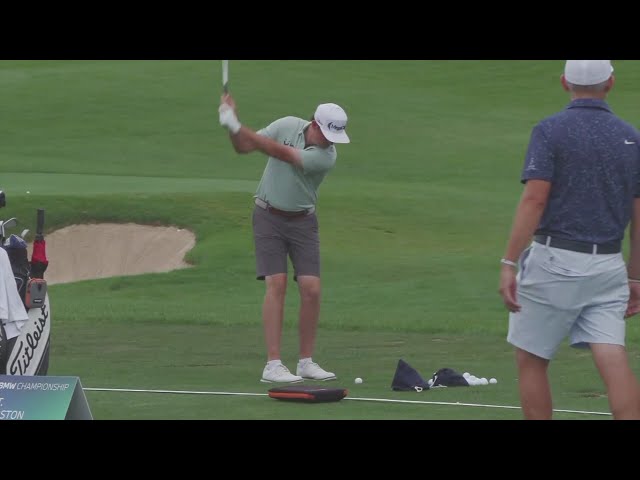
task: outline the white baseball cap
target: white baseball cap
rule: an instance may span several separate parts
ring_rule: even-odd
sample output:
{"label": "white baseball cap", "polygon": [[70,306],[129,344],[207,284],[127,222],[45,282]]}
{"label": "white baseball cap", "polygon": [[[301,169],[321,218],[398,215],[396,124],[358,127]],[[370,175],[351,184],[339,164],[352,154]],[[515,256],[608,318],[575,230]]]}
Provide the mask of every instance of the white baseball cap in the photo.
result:
{"label": "white baseball cap", "polygon": [[607,81],[611,76],[614,71],[610,60],[567,60],[564,74],[566,81],[572,84],[585,86],[592,85],[596,85]]}
{"label": "white baseball cap", "polygon": [[348,118],[344,110],[336,104],[330,103],[318,105],[313,118],[320,127],[323,134],[328,141],[334,143],[351,143],[346,131],[347,122]]}

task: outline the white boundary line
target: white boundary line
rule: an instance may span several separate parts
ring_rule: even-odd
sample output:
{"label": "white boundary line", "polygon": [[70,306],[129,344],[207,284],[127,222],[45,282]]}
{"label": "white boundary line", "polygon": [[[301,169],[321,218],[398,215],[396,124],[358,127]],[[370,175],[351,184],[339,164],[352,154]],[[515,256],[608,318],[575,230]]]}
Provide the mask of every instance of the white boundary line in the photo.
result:
{"label": "white boundary line", "polygon": [[[155,390],[133,389],[105,388],[90,388],[84,387],[84,391],[118,392],[125,393],[146,393],[169,394],[200,395],[250,396],[269,396],[265,393],[220,392],[204,391]],[[454,402],[442,402],[432,401],[410,400],[347,397],[343,400],[377,402],[411,404],[437,405],[454,406],[461,406],[487,408],[518,409],[522,407],[516,406],[511,406]],[[605,412],[586,411],[561,409],[554,409],[553,412],[593,415],[598,415],[611,416],[611,413]]]}
{"label": "white boundary line", "polygon": [[[383,399],[365,398],[353,398],[346,397],[345,400],[369,401],[376,402],[402,403],[417,404],[443,405],[452,406],[461,406],[478,407],[491,408],[514,409],[519,409],[522,407],[516,406],[490,405],[491,404],[479,404],[455,402],[418,401],[406,400]],[[611,414],[607,412],[583,411],[579,410],[553,409],[554,412],[582,414],[597,415],[603,415],[610,416]]]}
{"label": "white boundary line", "polygon": [[133,389],[105,388],[90,388],[84,387],[83,391],[100,391],[111,392],[134,393],[148,393],[171,394],[180,394],[203,395],[218,395],[241,396],[268,396],[268,394],[258,393],[245,393],[223,392],[199,391],[188,391],[166,390],[155,390]]}

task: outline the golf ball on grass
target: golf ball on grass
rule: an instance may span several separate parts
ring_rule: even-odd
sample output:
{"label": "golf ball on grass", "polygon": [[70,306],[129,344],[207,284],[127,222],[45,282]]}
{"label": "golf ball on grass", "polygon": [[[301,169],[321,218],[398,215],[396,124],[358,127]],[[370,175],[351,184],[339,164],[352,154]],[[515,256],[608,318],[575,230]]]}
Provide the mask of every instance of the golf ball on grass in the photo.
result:
{"label": "golf ball on grass", "polygon": [[489,381],[490,384],[497,384],[497,379],[493,378],[492,377]]}
{"label": "golf ball on grass", "polygon": [[358,377],[356,378],[355,379],[355,384],[362,384],[363,382],[362,378]]}

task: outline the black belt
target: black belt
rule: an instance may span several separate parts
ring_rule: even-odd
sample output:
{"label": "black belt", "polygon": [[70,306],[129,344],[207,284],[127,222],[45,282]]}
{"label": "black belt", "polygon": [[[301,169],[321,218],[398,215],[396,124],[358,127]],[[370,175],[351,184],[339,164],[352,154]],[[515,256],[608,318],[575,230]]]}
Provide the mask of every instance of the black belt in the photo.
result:
{"label": "black belt", "polygon": [[610,254],[621,253],[621,242],[612,242],[604,244],[595,244],[559,238],[557,237],[550,237],[546,235],[534,235],[534,241],[540,244],[547,245],[551,247],[583,253]]}
{"label": "black belt", "polygon": [[255,204],[259,207],[271,213],[282,216],[290,218],[295,218],[307,216],[312,214],[315,212],[315,208],[299,211],[288,211],[277,209],[261,199],[256,197],[255,200]]}

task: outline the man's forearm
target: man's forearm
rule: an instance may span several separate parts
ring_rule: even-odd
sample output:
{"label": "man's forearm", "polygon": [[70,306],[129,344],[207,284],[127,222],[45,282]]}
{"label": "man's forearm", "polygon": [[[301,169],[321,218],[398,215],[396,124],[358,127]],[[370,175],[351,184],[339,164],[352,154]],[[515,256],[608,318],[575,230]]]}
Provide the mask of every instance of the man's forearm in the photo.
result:
{"label": "man's forearm", "polygon": [[257,149],[256,148],[249,133],[253,133],[250,130],[243,126],[239,130],[236,134],[229,132],[229,136],[231,141],[234,148],[237,153],[249,153]]}
{"label": "man's forearm", "polygon": [[628,277],[633,279],[640,280],[640,235],[636,235],[631,238],[630,245],[631,245],[629,258],[628,265]]}
{"label": "man's forearm", "polygon": [[630,252],[628,264],[628,277],[634,279],[640,279],[640,199],[636,199],[634,202],[634,210],[630,228]]}
{"label": "man's forearm", "polygon": [[268,156],[299,167],[302,167],[302,158],[295,148],[280,144],[270,138],[258,134],[250,129],[243,126],[236,134],[229,134],[235,150],[239,153],[249,153],[257,150]]}
{"label": "man's forearm", "polygon": [[514,220],[510,237],[505,254],[503,258],[516,263],[521,254],[530,242],[538,226],[546,205],[545,203],[536,200],[524,198],[518,206]]}

